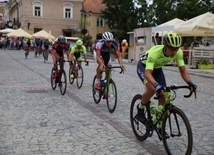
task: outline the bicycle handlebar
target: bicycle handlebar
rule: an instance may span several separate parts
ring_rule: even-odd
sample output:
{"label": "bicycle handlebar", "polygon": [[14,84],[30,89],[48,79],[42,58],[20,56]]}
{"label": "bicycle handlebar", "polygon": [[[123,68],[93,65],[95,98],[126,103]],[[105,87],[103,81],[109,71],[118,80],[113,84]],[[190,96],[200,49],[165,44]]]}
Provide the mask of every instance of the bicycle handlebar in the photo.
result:
{"label": "bicycle handlebar", "polygon": [[118,73],[122,74],[120,73],[124,73],[124,71],[121,66],[109,66],[106,68],[111,68],[109,69],[114,68],[120,68],[122,70]]}
{"label": "bicycle handlebar", "polygon": [[[194,91],[191,91],[190,87],[186,85],[184,86],[177,86],[174,85],[166,87],[166,89],[174,90],[179,89],[189,89],[189,91],[190,91],[188,95],[184,95],[185,98],[188,98],[192,96],[193,92]],[[196,93],[194,90],[195,97],[196,99]]]}
{"label": "bicycle handlebar", "polygon": [[[181,86],[177,86],[173,85],[171,86],[166,86],[164,89],[165,93],[167,91],[181,89],[189,89],[190,91],[191,92],[187,95],[184,95],[185,98],[188,98],[192,96],[193,92],[194,92],[195,98],[198,98],[196,97],[196,93],[197,92],[193,91],[192,92],[190,87],[186,85],[184,86],[185,85]],[[159,99],[161,96],[157,97],[154,97],[154,99]]]}
{"label": "bicycle handlebar", "polygon": [[[89,65],[89,61],[81,60],[79,61],[75,61],[78,62],[85,62],[85,65],[88,66]],[[60,60],[58,61],[68,62],[72,64],[75,62],[71,61],[66,60],[68,61],[64,60]]]}

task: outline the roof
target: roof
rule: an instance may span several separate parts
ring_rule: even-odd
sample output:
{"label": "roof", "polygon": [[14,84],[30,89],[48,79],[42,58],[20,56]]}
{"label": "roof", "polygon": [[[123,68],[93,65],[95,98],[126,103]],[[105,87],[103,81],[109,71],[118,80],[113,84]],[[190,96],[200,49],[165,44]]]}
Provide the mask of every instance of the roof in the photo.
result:
{"label": "roof", "polygon": [[101,10],[103,10],[107,7],[106,6],[105,4],[102,4],[103,0],[85,0],[83,3],[83,9],[87,12],[92,11],[94,13],[101,13]]}

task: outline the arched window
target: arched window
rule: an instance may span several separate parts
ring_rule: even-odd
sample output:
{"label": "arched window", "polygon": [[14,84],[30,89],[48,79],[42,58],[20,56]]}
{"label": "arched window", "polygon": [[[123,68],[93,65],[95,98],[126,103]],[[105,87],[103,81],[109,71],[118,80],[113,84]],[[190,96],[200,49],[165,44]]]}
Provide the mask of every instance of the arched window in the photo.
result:
{"label": "arched window", "polygon": [[40,1],[36,1],[38,0],[32,2],[33,10],[33,16],[39,17],[43,17],[43,3]]}
{"label": "arched window", "polygon": [[63,18],[73,18],[73,4],[71,3],[64,3],[63,6]]}

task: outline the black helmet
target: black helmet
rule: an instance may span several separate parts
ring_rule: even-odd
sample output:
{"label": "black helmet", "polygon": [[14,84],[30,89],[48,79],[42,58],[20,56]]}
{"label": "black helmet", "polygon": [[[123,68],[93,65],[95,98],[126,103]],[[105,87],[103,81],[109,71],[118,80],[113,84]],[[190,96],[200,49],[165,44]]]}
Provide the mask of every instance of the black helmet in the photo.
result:
{"label": "black helmet", "polygon": [[58,39],[59,43],[64,44],[66,42],[66,38],[65,37],[61,35],[61,36],[58,37]]}

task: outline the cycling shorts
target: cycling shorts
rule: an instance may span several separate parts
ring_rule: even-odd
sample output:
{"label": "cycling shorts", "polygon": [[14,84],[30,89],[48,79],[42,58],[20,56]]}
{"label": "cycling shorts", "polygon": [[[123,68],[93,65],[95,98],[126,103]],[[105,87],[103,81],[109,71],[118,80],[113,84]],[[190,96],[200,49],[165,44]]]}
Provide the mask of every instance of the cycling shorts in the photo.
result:
{"label": "cycling shorts", "polygon": [[[159,69],[153,69],[153,70],[152,74],[154,78],[160,85],[164,87],[166,86],[166,82],[164,74],[162,68],[157,68]],[[145,78],[145,68],[146,68],[145,64],[142,63],[141,60],[138,62],[137,69],[137,73],[139,77],[144,84],[146,84],[147,80]]]}

